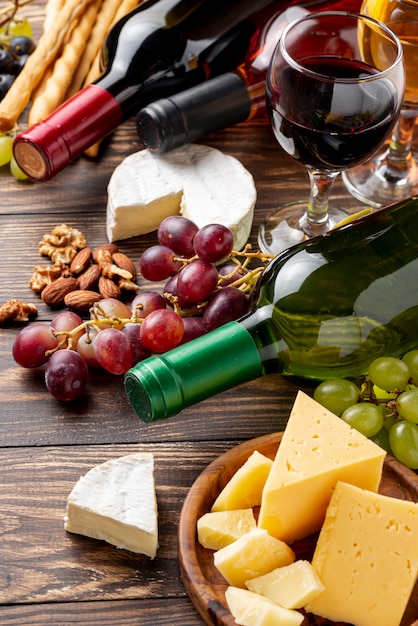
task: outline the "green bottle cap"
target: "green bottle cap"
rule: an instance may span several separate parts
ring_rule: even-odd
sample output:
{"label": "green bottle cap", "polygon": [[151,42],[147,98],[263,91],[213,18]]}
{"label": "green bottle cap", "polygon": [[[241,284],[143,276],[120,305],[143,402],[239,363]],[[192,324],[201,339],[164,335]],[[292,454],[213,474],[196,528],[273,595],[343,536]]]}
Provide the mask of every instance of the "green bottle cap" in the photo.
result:
{"label": "green bottle cap", "polygon": [[261,375],[261,362],[259,352],[249,332],[239,322],[230,322],[202,336],[159,356],[154,356],[140,362],[125,374],[125,387],[128,398],[138,416],[145,422],[152,422],[175,415],[185,408],[232,387],[254,379]]}

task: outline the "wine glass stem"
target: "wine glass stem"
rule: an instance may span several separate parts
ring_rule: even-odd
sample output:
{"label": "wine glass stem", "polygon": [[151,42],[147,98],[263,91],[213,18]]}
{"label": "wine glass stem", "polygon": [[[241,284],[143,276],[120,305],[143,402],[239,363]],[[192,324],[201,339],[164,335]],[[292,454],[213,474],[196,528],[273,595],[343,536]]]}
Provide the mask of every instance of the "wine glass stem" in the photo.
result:
{"label": "wine glass stem", "polygon": [[398,169],[407,169],[408,164],[412,157],[411,147],[413,138],[415,123],[418,116],[418,111],[406,109],[402,109],[396,125],[395,126],[391,139],[387,158],[389,162],[393,164]]}
{"label": "wine glass stem", "polygon": [[310,198],[305,221],[301,228],[310,236],[323,234],[329,230],[328,215],[328,208],[330,192],[334,181],[339,172],[323,172],[308,168],[308,173],[310,181]]}

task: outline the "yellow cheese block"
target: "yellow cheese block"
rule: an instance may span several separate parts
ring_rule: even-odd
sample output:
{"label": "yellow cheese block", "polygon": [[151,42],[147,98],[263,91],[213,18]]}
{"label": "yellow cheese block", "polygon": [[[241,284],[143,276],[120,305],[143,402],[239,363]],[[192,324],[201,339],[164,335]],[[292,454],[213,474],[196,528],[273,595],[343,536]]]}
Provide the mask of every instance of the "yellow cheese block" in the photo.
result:
{"label": "yellow cheese block", "polygon": [[214,564],[231,586],[244,588],[247,580],[264,574],[276,568],[292,563],[295,559],[295,554],[287,544],[271,536],[264,530],[256,528],[238,539],[231,544],[214,553]]}
{"label": "yellow cheese block", "polygon": [[239,468],[221,492],[215,501],[212,507],[212,511],[232,510],[236,509],[249,508],[260,505],[263,489],[270,471],[273,464],[272,460],[255,450],[240,469]]}
{"label": "yellow cheese block", "polygon": [[306,607],[311,612],[337,622],[341,621],[361,626],[399,626],[418,574],[418,504],[366,491],[345,483],[338,483],[328,508],[325,521],[320,533],[312,563],[325,587],[325,591]]}
{"label": "yellow cheese block", "polygon": [[287,566],[278,568],[262,576],[247,581],[246,585],[249,590],[266,597],[287,609],[297,609],[302,608],[320,594],[324,589],[324,587],[311,563],[304,560],[299,560]]}
{"label": "yellow cheese block", "polygon": [[381,478],[385,451],[304,393],[299,390],[291,414],[263,491],[258,526],[267,530],[271,534],[288,543],[307,536],[319,530],[325,517],[325,513],[336,483],[340,480],[377,492]]}
{"label": "yellow cheese block", "polygon": [[207,549],[218,550],[228,545],[240,537],[256,527],[256,521],[253,512],[251,508],[228,511],[220,511],[207,513],[197,520],[198,542]]}
{"label": "yellow cheese block", "polygon": [[237,624],[244,626],[300,626],[304,619],[303,615],[296,611],[283,608],[266,598],[247,590],[230,586],[226,590],[225,595],[228,606]]}

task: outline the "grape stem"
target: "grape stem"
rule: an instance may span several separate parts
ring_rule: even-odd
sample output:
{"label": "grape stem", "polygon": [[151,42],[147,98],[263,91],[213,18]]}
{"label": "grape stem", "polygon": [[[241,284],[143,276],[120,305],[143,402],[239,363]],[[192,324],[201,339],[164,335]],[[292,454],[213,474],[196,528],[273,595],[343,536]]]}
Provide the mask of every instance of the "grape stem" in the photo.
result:
{"label": "grape stem", "polygon": [[12,6],[7,6],[0,10],[0,27],[12,21],[16,15],[20,8],[24,7],[25,5],[29,4],[34,0],[14,0]]}

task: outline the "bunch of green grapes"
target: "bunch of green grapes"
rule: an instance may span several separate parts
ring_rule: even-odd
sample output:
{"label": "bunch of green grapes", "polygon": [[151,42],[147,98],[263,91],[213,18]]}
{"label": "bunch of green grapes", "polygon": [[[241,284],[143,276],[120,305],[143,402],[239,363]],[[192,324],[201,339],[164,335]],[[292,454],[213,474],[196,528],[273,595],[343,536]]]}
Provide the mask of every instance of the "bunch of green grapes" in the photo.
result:
{"label": "bunch of green grapes", "polygon": [[340,417],[354,428],[375,442],[411,469],[418,470],[418,350],[411,350],[403,358],[387,357],[379,357],[370,364],[368,374],[357,383],[346,379],[335,379],[323,381],[314,391],[314,400]]}

